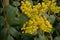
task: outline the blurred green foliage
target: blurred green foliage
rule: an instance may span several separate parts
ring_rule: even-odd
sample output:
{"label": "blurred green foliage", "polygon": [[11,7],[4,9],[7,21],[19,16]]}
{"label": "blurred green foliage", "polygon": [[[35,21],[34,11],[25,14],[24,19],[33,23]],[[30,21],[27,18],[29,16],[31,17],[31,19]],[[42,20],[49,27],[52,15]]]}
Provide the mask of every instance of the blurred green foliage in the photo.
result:
{"label": "blurred green foliage", "polygon": [[[4,12],[2,5],[3,6],[1,0],[0,0],[0,40],[49,40],[50,38],[49,36],[50,36],[50,34],[49,33],[44,33],[44,32],[40,31],[40,33],[38,31],[37,34],[31,35],[30,34],[23,34],[21,33],[22,31],[21,31],[21,28],[24,22],[28,21],[29,18],[28,19],[26,15],[22,13],[22,11],[19,9],[20,5],[22,4],[20,3],[22,0],[9,0],[10,3],[10,5],[9,5],[4,8],[7,13],[6,17],[7,16],[7,21],[9,25],[9,28],[7,29],[5,25],[5,19],[4,19],[4,15],[3,12]],[[53,33],[51,33],[51,36],[54,40],[60,40],[60,14],[57,15],[57,14],[56,15],[51,15],[49,16],[48,14],[42,14],[45,15],[48,19],[53,24]],[[34,5],[38,3],[38,0],[29,0],[31,2],[31,5]],[[56,1],[58,6],[60,6],[60,0],[58,0]],[[19,18],[17,16],[18,13],[20,14],[20,17]],[[41,1],[39,0],[39,2],[42,2],[42,0]],[[56,16],[58,16],[56,17]],[[58,17],[58,18],[57,18]],[[44,33],[44,34],[43,34]]]}

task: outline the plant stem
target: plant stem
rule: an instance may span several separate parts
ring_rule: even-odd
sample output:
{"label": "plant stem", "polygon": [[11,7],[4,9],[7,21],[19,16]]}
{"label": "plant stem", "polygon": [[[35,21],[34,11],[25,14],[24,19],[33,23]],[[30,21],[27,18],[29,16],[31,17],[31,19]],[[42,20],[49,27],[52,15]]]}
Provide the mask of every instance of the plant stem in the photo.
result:
{"label": "plant stem", "polygon": [[9,5],[9,0],[3,0],[3,5],[4,7],[8,5]]}
{"label": "plant stem", "polygon": [[59,34],[57,30],[56,31],[58,37],[59,35]]}
{"label": "plant stem", "polygon": [[39,0],[36,1],[39,2]]}
{"label": "plant stem", "polygon": [[52,34],[50,32],[50,40],[53,40]]}
{"label": "plant stem", "polygon": [[3,0],[2,2],[3,8],[3,12],[5,20],[5,26],[7,30],[9,29],[9,25],[7,21],[7,13],[4,8],[8,5],[9,5],[9,0]]}

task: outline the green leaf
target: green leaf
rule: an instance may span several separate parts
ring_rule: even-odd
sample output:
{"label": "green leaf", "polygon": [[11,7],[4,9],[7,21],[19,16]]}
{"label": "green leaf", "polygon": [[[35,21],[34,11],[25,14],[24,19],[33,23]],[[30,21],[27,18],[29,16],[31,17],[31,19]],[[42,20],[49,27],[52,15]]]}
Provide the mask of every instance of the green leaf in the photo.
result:
{"label": "green leaf", "polygon": [[38,32],[38,37],[33,38],[36,40],[46,40],[46,36],[45,36],[43,31],[41,30],[36,31]]}
{"label": "green leaf", "polygon": [[36,4],[34,5],[38,4],[38,1],[33,1],[33,4]]}
{"label": "green leaf", "polygon": [[56,27],[55,25],[56,30],[60,33],[60,22]]}
{"label": "green leaf", "polygon": [[15,6],[19,6],[21,4],[17,1],[13,1],[12,5]]}
{"label": "green leaf", "polygon": [[41,14],[47,18],[50,16],[46,13]]}
{"label": "green leaf", "polygon": [[20,37],[19,36],[19,33],[18,32],[15,28],[11,27],[10,26],[9,33],[16,38]]}
{"label": "green leaf", "polygon": [[39,34],[39,40],[46,40],[45,35],[43,35]]}
{"label": "green leaf", "polygon": [[6,28],[3,28],[0,33],[0,40],[6,40],[7,36],[7,32]]}
{"label": "green leaf", "polygon": [[24,14],[22,14],[24,13],[20,14],[20,25],[24,25],[22,24],[26,22],[27,20],[28,22],[28,17]]}
{"label": "green leaf", "polygon": [[18,19],[16,19],[16,14],[18,14],[18,12],[19,12],[17,8],[10,5],[9,5],[5,7],[5,9],[7,13],[7,20],[10,25],[12,25],[18,23]]}
{"label": "green leaf", "polygon": [[23,34],[22,36],[23,40],[30,40],[34,37],[30,34]]}
{"label": "green leaf", "polygon": [[60,40],[60,36],[58,36],[53,39],[55,40]]}
{"label": "green leaf", "polygon": [[39,35],[38,39],[36,36],[34,39],[35,40],[46,40],[45,36],[40,34]]}
{"label": "green leaf", "polygon": [[10,4],[12,4],[14,0],[9,0],[10,2]]}
{"label": "green leaf", "polygon": [[57,5],[60,5],[60,0],[57,0]]}
{"label": "green leaf", "polygon": [[50,15],[48,19],[49,20],[51,24],[53,24],[55,20],[55,16],[54,15]]}
{"label": "green leaf", "polygon": [[8,40],[14,40],[14,38],[13,37],[9,35],[7,39]]}

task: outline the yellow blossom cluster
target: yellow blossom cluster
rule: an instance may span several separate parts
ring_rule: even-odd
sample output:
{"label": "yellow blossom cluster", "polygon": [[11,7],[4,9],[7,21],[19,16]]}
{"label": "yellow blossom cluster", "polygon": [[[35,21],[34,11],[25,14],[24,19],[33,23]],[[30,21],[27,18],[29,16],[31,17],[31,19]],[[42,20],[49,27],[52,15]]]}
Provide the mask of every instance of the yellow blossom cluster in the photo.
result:
{"label": "yellow blossom cluster", "polygon": [[23,2],[22,0],[21,2],[22,4],[20,8],[22,11],[23,13],[24,11],[25,15],[26,13],[29,18],[31,16],[30,12],[31,14],[32,8],[29,1]]}
{"label": "yellow blossom cluster", "polygon": [[41,23],[40,27],[41,26],[40,28],[44,31],[47,32],[51,32],[52,28],[52,26],[45,16],[40,18],[45,21],[42,23],[41,21],[40,25]]}
{"label": "yellow blossom cluster", "polygon": [[48,4],[48,10],[49,8],[52,12],[56,13],[59,13],[60,11],[60,7],[56,5],[56,0],[43,0],[46,4],[47,6]]}
{"label": "yellow blossom cluster", "polygon": [[[36,18],[31,18],[30,20],[25,23],[24,24],[22,28],[20,29],[25,31],[22,32],[24,33],[34,34],[32,33],[34,33],[39,29],[43,30],[45,32],[51,32],[52,28],[52,26],[45,16],[40,16],[42,15],[38,16],[34,17]],[[37,17],[38,17],[38,18],[37,19]]]}
{"label": "yellow blossom cluster", "polygon": [[52,28],[52,26],[45,16],[42,16],[42,13],[46,12],[48,8],[48,4],[47,6],[43,1],[42,4],[38,3],[37,5],[31,6],[29,1],[24,1],[26,2],[23,1],[21,2],[22,4],[20,8],[24,14],[25,14],[30,18],[29,21],[28,20],[25,24],[24,22],[22,29],[21,27],[21,30],[25,30],[21,33],[27,33],[32,34],[38,30],[39,29],[43,30],[45,32],[51,32]]}
{"label": "yellow blossom cluster", "polygon": [[47,5],[46,6],[44,2],[43,1],[42,6],[39,2],[37,5],[31,6],[29,1],[25,1],[24,3],[23,1],[21,2],[22,4],[20,8],[22,11],[23,12],[29,17],[32,17],[36,12],[36,14],[40,14],[44,13],[47,9],[48,8]]}
{"label": "yellow blossom cluster", "polygon": [[27,33],[32,34],[37,31],[38,28],[35,24],[34,26],[34,21],[32,20],[27,21],[29,22],[24,23],[23,28],[22,26],[21,30],[25,30],[21,33]]}

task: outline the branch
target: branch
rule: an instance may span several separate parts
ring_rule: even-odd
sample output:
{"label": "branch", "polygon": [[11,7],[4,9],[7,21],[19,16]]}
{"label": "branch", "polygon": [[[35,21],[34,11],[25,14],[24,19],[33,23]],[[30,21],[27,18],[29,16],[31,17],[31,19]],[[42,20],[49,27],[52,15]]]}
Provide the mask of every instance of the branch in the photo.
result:
{"label": "branch", "polygon": [[7,30],[9,29],[9,25],[7,21],[7,13],[4,8],[8,5],[9,5],[9,0],[3,0],[2,2],[3,8],[3,12],[5,20],[5,26]]}
{"label": "branch", "polygon": [[53,40],[52,34],[50,32],[50,40]]}
{"label": "branch", "polygon": [[59,35],[59,34],[57,30],[56,31],[58,37]]}
{"label": "branch", "polygon": [[54,15],[59,21],[60,19],[58,16]]}
{"label": "branch", "polygon": [[39,2],[39,0],[36,1]]}

